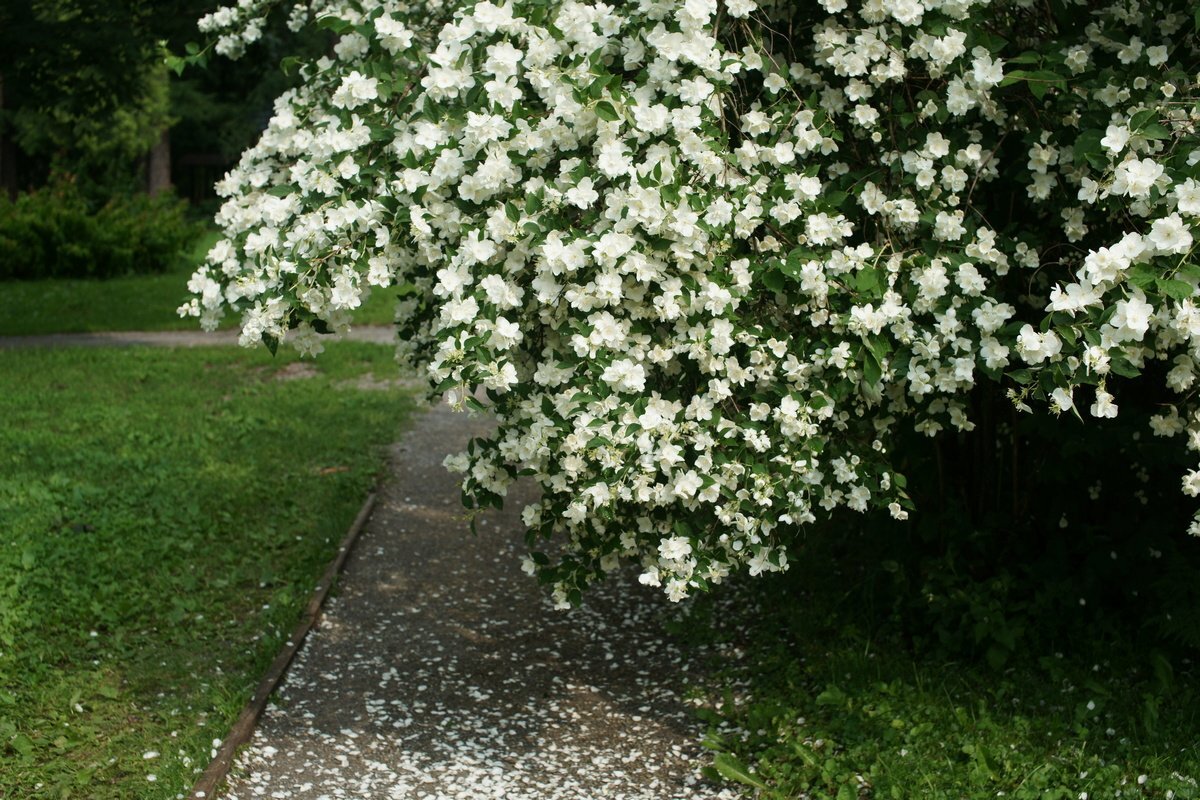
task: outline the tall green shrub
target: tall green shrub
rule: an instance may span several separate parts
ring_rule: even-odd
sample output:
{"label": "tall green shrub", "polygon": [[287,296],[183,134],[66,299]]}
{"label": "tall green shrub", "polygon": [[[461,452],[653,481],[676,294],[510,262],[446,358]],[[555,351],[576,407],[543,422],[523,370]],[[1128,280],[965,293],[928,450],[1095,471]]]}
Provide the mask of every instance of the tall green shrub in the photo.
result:
{"label": "tall green shrub", "polygon": [[126,274],[162,272],[168,268],[181,251],[198,233],[198,226],[186,218],[186,203],[170,196],[151,197],[144,195],[117,196],[96,210],[90,206],[74,181],[64,176],[56,176],[46,188],[19,195],[14,202],[0,197],[0,279],[32,279],[56,277],[107,278]]}

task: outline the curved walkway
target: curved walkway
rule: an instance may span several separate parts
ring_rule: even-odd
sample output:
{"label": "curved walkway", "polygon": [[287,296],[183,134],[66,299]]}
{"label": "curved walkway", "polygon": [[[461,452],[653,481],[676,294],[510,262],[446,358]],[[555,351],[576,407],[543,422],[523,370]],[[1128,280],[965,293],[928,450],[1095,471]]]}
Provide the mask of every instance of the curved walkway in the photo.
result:
{"label": "curved walkway", "polygon": [[442,407],[419,417],[402,442],[393,448],[391,476],[380,489],[380,500],[348,561],[338,592],[289,671],[273,705],[266,710],[251,744],[239,757],[226,799],[285,798],[294,800],[714,800],[738,797],[738,792],[709,785],[699,775],[702,730],[680,694],[690,666],[660,627],[664,598],[623,574],[587,596],[585,606],[568,612],[552,611],[541,588],[520,571],[519,496],[510,496],[505,513],[482,516],[477,537],[470,534],[461,510],[457,483],[440,462],[487,428],[481,421]]}

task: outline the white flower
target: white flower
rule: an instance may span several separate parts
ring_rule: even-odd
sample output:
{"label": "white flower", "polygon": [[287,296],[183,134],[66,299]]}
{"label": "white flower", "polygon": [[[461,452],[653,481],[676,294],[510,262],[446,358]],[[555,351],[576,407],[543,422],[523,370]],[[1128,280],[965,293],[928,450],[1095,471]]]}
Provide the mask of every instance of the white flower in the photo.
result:
{"label": "white flower", "polygon": [[686,558],[691,554],[693,549],[691,543],[684,537],[676,536],[661,540],[657,550],[663,559],[670,560],[681,560]]}
{"label": "white flower", "polygon": [[584,177],[577,184],[567,191],[565,195],[567,202],[576,207],[583,209],[589,208],[599,199],[600,195],[595,189],[594,181],[589,177]]}
{"label": "white flower", "polygon": [[855,107],[853,114],[856,123],[865,128],[871,128],[876,125],[880,117],[879,111],[873,107],[867,104],[860,104]]}
{"label": "white flower", "polygon": [[986,55],[982,55],[975,58],[972,65],[972,81],[978,89],[987,89],[997,85],[1003,80],[1003,73],[1004,61],[993,59]]}
{"label": "white flower", "polygon": [[651,567],[639,575],[639,582],[644,585],[656,587],[661,586],[660,570],[656,567]]}
{"label": "white flower", "polygon": [[378,95],[378,81],[374,78],[368,78],[357,71],[353,71],[342,79],[340,86],[333,94],[332,103],[335,107],[347,109],[356,108],[364,103],[377,99]]}
{"label": "white flower", "polygon": [[390,53],[397,53],[411,47],[413,40],[413,34],[403,23],[389,16],[385,15],[378,17],[375,21],[374,26],[382,47]]}
{"label": "white flower", "polygon": [[693,104],[698,104],[708,99],[714,93],[714,87],[708,80],[702,77],[692,79],[688,79],[681,82],[680,88],[679,97],[684,103]]}
{"label": "white flower", "polygon": [[955,241],[961,238],[966,233],[966,229],[963,225],[963,211],[947,212],[938,212],[935,222],[934,231],[934,238],[944,241]]}
{"label": "white flower", "polygon": [[601,146],[599,156],[597,160],[597,165],[608,178],[616,178],[631,172],[633,168],[631,160],[629,159],[626,146],[620,141],[612,140]]}
{"label": "white flower", "polygon": [[1149,158],[1139,160],[1130,158],[1119,164],[1116,169],[1111,189],[1113,193],[1137,198],[1149,196],[1151,189],[1163,174],[1163,167],[1154,160]]}
{"label": "white flower", "polygon": [[1091,407],[1090,412],[1094,417],[1103,418],[1115,418],[1118,413],[1118,406],[1113,402],[1113,396],[1102,388],[1097,388],[1095,401]]}
{"label": "white flower", "polygon": [[645,372],[642,366],[628,359],[621,359],[614,362],[605,369],[601,378],[616,391],[621,392],[639,393],[645,389]]}
{"label": "white flower", "polygon": [[726,11],[731,17],[743,19],[749,16],[757,7],[757,0],[726,0],[725,5]]}
{"label": "white flower", "polygon": [[1154,308],[1145,300],[1144,296],[1139,294],[1117,302],[1115,312],[1108,323],[1113,330],[1114,339],[1118,341],[1142,341],[1149,327],[1150,319],[1154,312]]}
{"label": "white flower", "polygon": [[1062,346],[1061,340],[1054,331],[1040,333],[1027,323],[1020,331],[1017,340],[1017,348],[1022,357],[1030,364],[1037,364],[1043,361],[1051,360],[1061,352]]}
{"label": "white flower", "polygon": [[1101,292],[1089,282],[1067,284],[1065,288],[1058,286],[1050,291],[1048,311],[1063,311],[1073,316],[1078,312],[1102,303],[1103,297]]}
{"label": "white flower", "polygon": [[1190,178],[1175,185],[1172,194],[1175,199],[1178,212],[1191,216],[1200,216],[1200,181]]}
{"label": "white flower", "polygon": [[1075,406],[1070,388],[1058,387],[1052,392],[1051,397],[1053,404],[1058,411],[1063,412],[1070,410]]}
{"label": "white flower", "polygon": [[1191,249],[1193,242],[1193,235],[1178,213],[1172,213],[1166,217],[1155,220],[1146,239],[1156,248],[1159,253],[1168,254],[1185,254]]}
{"label": "white flower", "polygon": [[509,349],[519,342],[523,337],[520,327],[517,323],[509,320],[503,317],[498,317],[492,335],[492,341],[498,349],[503,350]]}
{"label": "white flower", "polygon": [[1100,144],[1105,148],[1114,153],[1118,153],[1125,148],[1130,138],[1130,131],[1127,126],[1111,124],[1107,128],[1105,136],[1101,139]]}

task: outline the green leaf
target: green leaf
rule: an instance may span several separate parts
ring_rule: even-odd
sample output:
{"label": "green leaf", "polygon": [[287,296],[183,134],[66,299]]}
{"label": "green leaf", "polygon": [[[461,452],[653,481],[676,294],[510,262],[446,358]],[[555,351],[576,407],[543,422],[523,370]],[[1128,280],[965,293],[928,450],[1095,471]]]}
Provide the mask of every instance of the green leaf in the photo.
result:
{"label": "green leaf", "polygon": [[761,274],[761,280],[764,286],[774,292],[779,292],[783,290],[785,284],[784,275],[778,270],[773,268],[765,271]]}
{"label": "green leaf", "polygon": [[1039,82],[1053,85],[1061,89],[1065,89],[1067,84],[1066,78],[1059,74],[1049,70],[1037,70],[1030,73],[1028,79],[1032,82]]}
{"label": "green leaf", "polygon": [[1121,356],[1117,356],[1112,359],[1110,365],[1111,372],[1122,377],[1131,378],[1135,378],[1140,375],[1140,371],[1135,367],[1125,358]]}
{"label": "green leaf", "polygon": [[834,208],[840,208],[845,201],[850,197],[849,193],[839,190],[837,191],[829,191],[822,195],[821,200]]}
{"label": "green leaf", "polygon": [[866,294],[877,295],[881,292],[882,286],[882,279],[878,268],[865,268],[858,271],[855,278],[855,287],[858,292]]}
{"label": "green leaf", "polygon": [[864,378],[868,384],[873,386],[879,383],[883,374],[882,366],[877,356],[869,348],[864,348],[862,355],[863,368]]}
{"label": "green leaf", "polygon": [[750,772],[746,765],[734,756],[727,753],[720,753],[714,757],[714,767],[719,774],[729,780],[764,790],[768,789],[767,785]]}
{"label": "green leaf", "polygon": [[1154,269],[1146,264],[1137,264],[1129,270],[1126,277],[1129,283],[1139,288],[1144,290],[1150,286],[1155,280],[1157,276]]}
{"label": "green leaf", "polygon": [[605,101],[601,101],[596,104],[595,109],[596,114],[602,119],[609,122],[616,122],[620,117],[616,109],[611,102]]}
{"label": "green leaf", "polygon": [[1065,91],[1067,83],[1064,77],[1050,70],[1015,70],[1005,75],[999,86],[1007,86],[1023,81],[1027,82],[1031,93],[1039,99],[1043,98],[1050,88],[1054,87]]}
{"label": "green leaf", "polygon": [[325,16],[318,18],[317,23],[318,27],[330,30],[340,34],[350,30],[353,26],[349,21],[335,16]]}
{"label": "green leaf", "polygon": [[1191,297],[1194,291],[1192,285],[1185,281],[1176,279],[1172,279],[1158,278],[1155,283],[1159,291],[1163,294],[1175,300],[1183,300]]}
{"label": "green leaf", "polygon": [[1024,52],[1019,55],[1006,59],[1007,63],[1012,64],[1040,64],[1042,56],[1035,51],[1030,50]]}
{"label": "green leaf", "polygon": [[1145,126],[1138,132],[1147,139],[1158,140],[1170,138],[1171,134],[1170,130],[1159,123],[1155,122]]}
{"label": "green leaf", "polygon": [[846,703],[847,697],[845,693],[836,686],[829,686],[816,697],[815,701],[817,705],[826,706],[841,706]]}
{"label": "green leaf", "polygon": [[1144,127],[1158,118],[1158,112],[1156,109],[1146,109],[1137,112],[1131,116],[1129,126],[1130,130],[1134,132],[1140,131]]}
{"label": "green leaf", "polygon": [[1200,264],[1194,263],[1185,263],[1178,269],[1177,274],[1189,279],[1193,282],[1200,283]]}
{"label": "green leaf", "polygon": [[1104,133],[1098,130],[1090,129],[1082,132],[1077,138],[1074,147],[1074,160],[1076,164],[1080,164],[1089,156],[1102,154],[1103,150],[1101,143]]}
{"label": "green leaf", "polygon": [[18,734],[9,742],[12,749],[22,756],[27,756],[31,755],[35,747],[33,742],[26,734]]}

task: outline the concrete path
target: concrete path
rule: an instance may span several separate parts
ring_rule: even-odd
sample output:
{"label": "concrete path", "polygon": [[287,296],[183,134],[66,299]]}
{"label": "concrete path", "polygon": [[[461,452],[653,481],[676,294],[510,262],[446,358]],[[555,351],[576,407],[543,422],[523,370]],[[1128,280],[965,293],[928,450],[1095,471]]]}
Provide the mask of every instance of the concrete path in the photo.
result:
{"label": "concrete path", "polygon": [[[159,331],[145,332],[137,331],[51,334],[0,337],[0,350],[41,347],[97,347],[130,346],[192,347],[238,344],[238,333],[235,329],[210,332],[196,331]],[[389,326],[360,326],[351,329],[341,340],[387,344],[395,343],[395,329]]]}
{"label": "concrete path", "polygon": [[553,612],[537,584],[520,571],[520,497],[510,496],[505,513],[486,516],[476,538],[467,531],[454,478],[440,463],[486,427],[481,421],[441,407],[420,417],[392,454],[392,474],[345,570],[338,593],[289,671],[274,704],[265,712],[251,745],[240,756],[225,799],[286,798],[294,800],[724,800],[740,795],[708,784],[697,773],[705,759],[699,741],[703,732],[680,694],[690,674],[686,658],[660,630],[665,601],[657,591],[642,589],[631,575],[617,577],[586,598],[587,606],[568,612]]}

